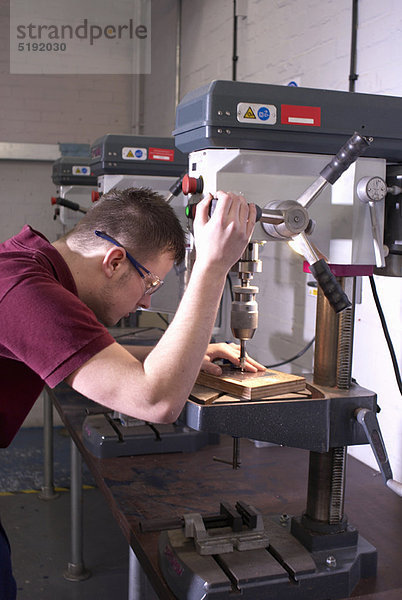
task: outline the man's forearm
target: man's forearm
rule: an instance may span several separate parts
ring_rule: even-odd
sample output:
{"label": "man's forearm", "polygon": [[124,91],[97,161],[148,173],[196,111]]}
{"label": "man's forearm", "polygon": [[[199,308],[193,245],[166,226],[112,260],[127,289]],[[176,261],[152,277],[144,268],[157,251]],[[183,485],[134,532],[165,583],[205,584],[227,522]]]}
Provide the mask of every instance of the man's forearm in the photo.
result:
{"label": "man's forearm", "polygon": [[174,318],[168,329],[155,347],[146,358],[143,365],[145,377],[153,377],[155,391],[160,399],[164,398],[171,405],[172,411],[180,412],[184,402],[191,390],[198,373],[210,339],[225,282],[225,274],[220,274],[215,276],[210,272],[203,272],[195,266],[189,284]]}

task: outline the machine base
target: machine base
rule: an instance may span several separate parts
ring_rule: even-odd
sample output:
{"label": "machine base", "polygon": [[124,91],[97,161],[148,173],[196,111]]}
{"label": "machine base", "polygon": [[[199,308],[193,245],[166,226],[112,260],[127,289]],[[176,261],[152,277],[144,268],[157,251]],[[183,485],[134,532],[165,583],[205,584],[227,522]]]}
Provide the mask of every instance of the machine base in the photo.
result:
{"label": "machine base", "polygon": [[358,534],[356,545],[310,552],[290,533],[290,519],[287,515],[264,517],[264,526],[270,540],[268,548],[242,551],[235,550],[223,554],[202,556],[196,552],[193,540],[185,537],[183,529],[178,529],[162,532],[159,541],[159,559],[162,572],[170,588],[179,600],[228,600],[240,593],[242,600],[313,600],[332,600],[348,597],[360,579],[376,575],[377,557],[376,549]]}
{"label": "machine base", "polygon": [[124,426],[116,420],[112,420],[108,414],[101,413],[87,416],[83,425],[83,440],[85,445],[92,454],[99,458],[111,458],[121,456],[129,456],[177,452],[193,452],[209,444],[219,444],[219,435],[195,431],[181,423],[168,425],[154,424],[145,424],[129,426]]}

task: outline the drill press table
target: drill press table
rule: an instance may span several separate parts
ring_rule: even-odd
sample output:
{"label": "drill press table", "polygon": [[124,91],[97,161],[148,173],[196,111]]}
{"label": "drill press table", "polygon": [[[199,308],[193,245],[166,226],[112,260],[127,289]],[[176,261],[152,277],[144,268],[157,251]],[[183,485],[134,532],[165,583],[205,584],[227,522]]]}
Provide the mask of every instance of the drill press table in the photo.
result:
{"label": "drill press table", "polygon": [[[234,505],[239,499],[251,505],[264,514],[299,514],[304,510],[308,471],[308,451],[275,446],[258,448],[248,440],[241,440],[241,469],[233,470],[229,465],[214,461],[214,457],[232,460],[232,439],[223,435],[219,445],[205,447],[193,453],[184,453],[98,459],[94,457],[83,444],[81,431],[87,408],[95,407],[93,403],[63,384],[55,388],[53,396],[54,403],[72,439],[91,471],[126,539],[153,587],[158,598],[162,600],[174,600],[174,596],[165,583],[158,564],[158,544],[159,532],[142,532],[141,523],[146,527],[152,526],[156,520],[171,520],[189,512],[216,513],[222,499]],[[378,551],[378,577],[360,581],[351,597],[362,600],[400,600],[402,596],[402,551],[400,541],[402,522],[402,500],[384,486],[381,475],[351,457],[348,464],[345,508],[350,521]],[[146,595],[138,595],[141,600],[147,599]]]}

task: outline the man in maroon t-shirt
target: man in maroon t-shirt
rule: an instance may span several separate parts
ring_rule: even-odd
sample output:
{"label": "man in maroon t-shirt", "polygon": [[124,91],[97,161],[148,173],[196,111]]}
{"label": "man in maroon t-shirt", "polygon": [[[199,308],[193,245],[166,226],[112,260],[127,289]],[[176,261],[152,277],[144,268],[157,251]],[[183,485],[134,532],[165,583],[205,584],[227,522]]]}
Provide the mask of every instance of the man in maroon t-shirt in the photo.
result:
{"label": "man in maroon t-shirt", "polygon": [[[133,188],[105,194],[70,233],[52,244],[26,225],[18,235],[0,245],[0,373],[2,384],[0,394],[0,446],[8,446],[46,382],[51,388],[64,380],[80,393],[97,402],[119,412],[154,423],[169,423],[177,420],[201,368],[219,375],[220,367],[212,362],[217,358],[226,358],[238,365],[240,351],[234,345],[209,343],[227,273],[243,252],[255,224],[256,209],[239,196],[217,191],[218,204],[213,215],[209,218],[210,194],[198,204],[194,227],[196,258],[189,284],[169,328],[154,348],[124,347],[115,342],[106,329],[140,307],[149,308],[151,294],[158,290],[174,262],[180,262],[184,255],[184,233],[172,209],[161,197],[150,190]],[[263,367],[249,357],[245,368],[253,372]],[[0,592],[3,575],[0,567]]]}

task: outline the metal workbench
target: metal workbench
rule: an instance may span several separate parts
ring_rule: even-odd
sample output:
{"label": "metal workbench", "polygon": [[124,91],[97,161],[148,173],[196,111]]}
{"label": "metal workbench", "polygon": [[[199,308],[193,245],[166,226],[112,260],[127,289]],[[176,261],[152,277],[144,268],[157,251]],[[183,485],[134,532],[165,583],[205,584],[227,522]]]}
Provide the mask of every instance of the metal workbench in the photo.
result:
{"label": "metal workbench", "polygon": [[[100,459],[93,456],[82,443],[82,425],[88,408],[95,407],[92,402],[62,384],[52,392],[53,402],[70,434],[74,445],[90,469],[97,484],[104,496],[129,545],[134,567],[130,574],[131,578],[140,577],[141,570],[146,575],[154,591],[145,591],[146,582],[131,582],[130,600],[156,597],[163,600],[171,600],[175,598],[163,579],[158,563],[158,532],[142,532],[141,525],[149,526],[157,519],[169,520],[189,512],[216,513],[222,500],[235,504],[239,500],[250,503],[264,514],[301,514],[305,508],[309,453],[304,450],[274,446],[259,448],[249,440],[241,440],[241,469],[233,470],[229,465],[213,460],[217,457],[232,460],[232,439],[223,435],[220,444],[207,446],[196,452]],[[360,581],[351,597],[363,600],[396,600],[402,598],[402,553],[400,539],[402,524],[402,500],[384,486],[381,475],[354,459],[348,459],[345,509],[349,520],[378,551],[378,577]]]}

